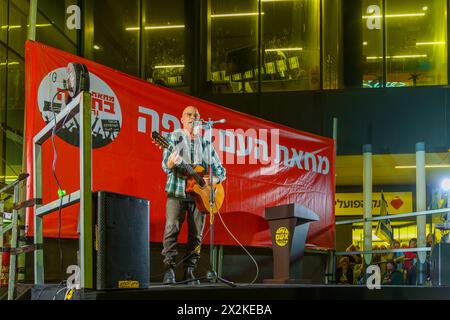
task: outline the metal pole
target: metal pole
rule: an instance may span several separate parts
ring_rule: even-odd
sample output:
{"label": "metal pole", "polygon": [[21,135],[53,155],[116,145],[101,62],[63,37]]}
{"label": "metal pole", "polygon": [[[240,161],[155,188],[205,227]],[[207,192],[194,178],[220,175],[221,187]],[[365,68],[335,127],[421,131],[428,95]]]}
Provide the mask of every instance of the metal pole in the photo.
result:
{"label": "metal pole", "polygon": [[[336,243],[336,225],[335,223],[334,236],[334,250],[331,250],[327,265],[327,275],[325,279],[326,284],[335,282],[335,274],[336,270],[335,266],[336,260],[335,262],[336,256],[335,257]],[[334,153],[334,172],[336,172],[336,163],[338,144],[338,118],[334,116],[333,121],[333,132],[334,148],[335,146]],[[336,193],[336,179],[334,176],[334,189]],[[333,198],[333,204],[334,202],[335,198],[334,200]]]}
{"label": "metal pole", "polygon": [[[37,285],[44,285],[44,278],[43,235],[43,217],[35,215],[38,208],[40,206],[36,204],[34,208],[34,244],[42,247],[36,247],[34,253],[34,283]],[[33,158],[33,181],[34,199],[42,199],[42,154],[41,156],[42,146],[36,142],[34,143]]]}
{"label": "metal pole", "polygon": [[[12,223],[11,221],[12,227],[11,247],[10,262],[9,276],[8,285],[8,300],[14,300],[15,281],[17,256],[13,249],[17,249],[18,239],[18,227],[17,229],[18,223],[18,210],[13,210],[12,213]],[[14,204],[17,204],[19,199],[19,184],[17,184],[14,189]]]}
{"label": "metal pole", "polygon": [[36,38],[36,31],[37,11],[37,6],[38,0],[30,0],[29,15],[29,20],[28,39],[31,40],[35,40]]}
{"label": "metal pole", "polygon": [[[421,211],[426,210],[426,182],[425,159],[425,145],[422,141],[416,144],[416,210]],[[417,271],[416,276],[416,284],[423,284],[426,279],[426,252],[417,252],[418,260],[416,267]],[[426,247],[426,216],[417,216],[417,247]]]}
{"label": "metal pole", "polygon": [[[363,182],[364,204],[364,218],[372,218],[372,148],[370,144],[365,144],[367,145],[363,145]],[[372,251],[372,222],[364,222],[364,251]],[[370,265],[372,257],[372,254],[364,254],[364,259],[366,264]]]}
{"label": "metal pole", "polygon": [[81,279],[81,288],[93,288],[93,236],[92,191],[92,148],[91,125],[91,96],[89,92],[83,92],[82,100],[80,102],[80,208],[81,212],[80,217],[80,237]]}
{"label": "metal pole", "polygon": [[223,275],[223,246],[221,245],[218,250],[218,264],[217,269],[218,277],[222,277]]}
{"label": "metal pole", "polygon": [[[425,159],[425,145],[422,141],[416,144],[416,211],[426,211],[426,182]],[[417,247],[426,247],[426,216],[417,216]],[[420,263],[424,263],[426,259],[426,253],[420,252],[418,255]]]}
{"label": "metal pole", "polygon": [[0,248],[3,250],[0,250],[0,273],[3,266],[2,263],[3,259],[3,255],[4,239],[4,235],[3,231],[4,227],[3,223],[4,223],[3,217],[4,203],[3,201],[0,201]]}

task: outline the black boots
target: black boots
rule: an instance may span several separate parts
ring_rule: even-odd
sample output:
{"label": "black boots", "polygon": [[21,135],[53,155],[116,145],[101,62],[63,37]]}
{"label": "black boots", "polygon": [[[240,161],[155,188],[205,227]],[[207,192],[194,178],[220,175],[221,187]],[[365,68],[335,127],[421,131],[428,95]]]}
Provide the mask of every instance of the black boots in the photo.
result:
{"label": "black boots", "polygon": [[[193,285],[200,285],[200,281],[198,280],[194,280],[192,279],[196,279],[195,275],[194,274],[194,267],[186,267],[185,270],[184,276],[184,280],[192,280],[194,281],[190,281],[186,284]],[[175,271],[173,267],[168,267],[165,272],[164,275],[163,284],[172,284],[176,283]]]}
{"label": "black boots", "polygon": [[[196,279],[196,278],[193,272],[194,272],[194,267],[187,267],[186,269],[185,267],[184,280],[189,280]],[[190,285],[200,285],[200,281],[198,280],[194,280],[187,283]]]}
{"label": "black boots", "polygon": [[176,282],[175,273],[174,268],[170,267],[168,268],[167,268],[164,274],[163,284],[172,284]]}

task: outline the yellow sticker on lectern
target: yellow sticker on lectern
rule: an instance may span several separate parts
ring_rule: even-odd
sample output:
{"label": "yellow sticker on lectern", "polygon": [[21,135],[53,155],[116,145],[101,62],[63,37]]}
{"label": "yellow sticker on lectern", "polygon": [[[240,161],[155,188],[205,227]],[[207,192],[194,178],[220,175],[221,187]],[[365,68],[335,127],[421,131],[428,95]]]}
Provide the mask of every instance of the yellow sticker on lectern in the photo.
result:
{"label": "yellow sticker on lectern", "polygon": [[288,229],[284,227],[281,227],[276,230],[275,237],[276,244],[281,247],[282,247],[286,246],[289,240],[289,233]]}
{"label": "yellow sticker on lectern", "polygon": [[138,281],[126,280],[120,280],[122,281],[118,281],[118,287],[121,288],[139,288],[139,283]]}

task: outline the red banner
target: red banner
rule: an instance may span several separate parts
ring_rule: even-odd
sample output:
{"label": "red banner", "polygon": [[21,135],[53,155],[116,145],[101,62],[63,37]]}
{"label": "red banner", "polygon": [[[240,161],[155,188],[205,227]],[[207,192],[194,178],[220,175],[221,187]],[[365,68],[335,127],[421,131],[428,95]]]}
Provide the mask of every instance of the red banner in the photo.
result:
{"label": "red banner", "polygon": [[[165,188],[166,174],[161,170],[162,151],[152,144],[151,132],[156,130],[163,135],[180,127],[180,117],[184,108],[192,105],[197,107],[202,118],[226,119],[226,124],[219,124],[213,134],[214,145],[227,171],[227,178],[224,182],[225,200],[221,211],[223,219],[230,230],[242,244],[253,246],[271,246],[271,238],[267,223],[264,219],[264,208],[289,203],[298,203],[312,210],[320,217],[319,221],[311,224],[307,241],[308,245],[326,248],[334,248],[334,144],[332,139],[309,134],[222,107],[130,76],[99,64],[29,40],[26,45],[26,124],[25,137],[27,169],[31,176],[27,181],[27,198],[33,198],[33,137],[53,118],[51,101],[57,90],[63,88],[63,80],[66,75],[66,67],[69,62],[79,62],[85,64],[89,69],[92,96],[93,190],[104,190],[150,200],[150,239],[154,242],[162,242],[165,219]],[[65,127],[55,137],[57,152],[56,172],[63,189],[69,194],[79,189],[78,116],[66,123]],[[53,151],[51,141],[47,141],[42,148],[42,177],[43,203],[58,199],[57,186],[52,174]],[[61,235],[65,237],[77,238],[78,205],[62,209]],[[223,226],[220,219],[215,219],[215,244],[237,245]],[[58,234],[58,212],[44,217],[44,236],[55,238]],[[33,213],[30,208],[27,212],[27,235],[33,235]],[[56,96],[54,104],[56,110],[64,107],[64,93]],[[186,242],[186,227],[183,227],[180,242]],[[210,237],[206,235],[204,243],[208,243]]]}

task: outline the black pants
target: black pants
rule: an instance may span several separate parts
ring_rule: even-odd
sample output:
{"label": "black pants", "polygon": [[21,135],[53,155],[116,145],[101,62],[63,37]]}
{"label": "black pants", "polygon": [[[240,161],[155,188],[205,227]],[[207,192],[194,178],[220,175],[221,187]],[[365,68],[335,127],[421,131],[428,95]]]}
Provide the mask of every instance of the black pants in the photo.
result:
{"label": "black pants", "polygon": [[177,248],[178,236],[186,216],[187,214],[188,232],[188,241],[186,251],[183,262],[185,267],[195,267],[200,256],[200,250],[203,231],[205,220],[205,214],[200,212],[193,201],[171,197],[167,197],[166,208],[166,221],[164,234],[162,255],[164,256],[164,263],[166,267],[175,266],[175,259],[178,253]]}

